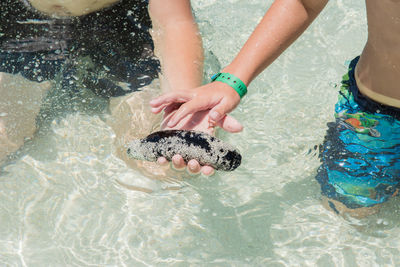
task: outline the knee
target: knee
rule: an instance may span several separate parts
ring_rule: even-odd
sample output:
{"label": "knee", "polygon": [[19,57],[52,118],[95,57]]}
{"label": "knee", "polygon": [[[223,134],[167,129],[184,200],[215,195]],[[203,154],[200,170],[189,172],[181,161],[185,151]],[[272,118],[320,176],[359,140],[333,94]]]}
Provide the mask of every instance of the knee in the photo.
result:
{"label": "knee", "polygon": [[324,207],[330,210],[339,215],[344,216],[349,216],[360,219],[376,213],[379,211],[381,205],[379,204],[368,207],[350,208],[341,202],[324,196],[322,202]]}
{"label": "knee", "polygon": [[0,117],[0,163],[4,161],[8,155],[14,152],[18,149],[18,145],[10,140],[10,139],[7,134],[7,130],[6,128],[4,119]]}

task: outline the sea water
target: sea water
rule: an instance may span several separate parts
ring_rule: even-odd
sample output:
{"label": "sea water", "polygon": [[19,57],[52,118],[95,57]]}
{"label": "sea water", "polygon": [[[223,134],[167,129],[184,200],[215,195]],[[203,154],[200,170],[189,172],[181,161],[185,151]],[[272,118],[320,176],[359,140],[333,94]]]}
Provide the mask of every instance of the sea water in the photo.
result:
{"label": "sea water", "polygon": [[[341,77],[346,71],[346,62],[359,54],[366,39],[366,23],[364,2],[357,0],[332,0],[306,33],[251,84],[248,94],[232,115],[242,122],[245,128],[239,135],[220,132],[218,136],[240,148],[243,158],[242,164],[235,172],[219,172],[210,177],[184,175],[178,179],[173,177],[167,181],[152,179],[129,167],[113,154],[115,135],[103,120],[107,114],[79,110],[53,120],[46,131],[26,145],[23,153],[2,169],[0,177],[0,265],[6,266],[309,266],[394,266],[400,262],[399,200],[391,199],[378,214],[362,220],[340,217],[322,207],[319,185],[314,179],[319,163],[317,147],[322,141],[327,128],[326,123],[333,120],[333,110]],[[271,0],[197,0],[192,2],[208,57],[206,64],[207,75],[231,61],[272,2]],[[136,191],[136,186],[148,190]]]}

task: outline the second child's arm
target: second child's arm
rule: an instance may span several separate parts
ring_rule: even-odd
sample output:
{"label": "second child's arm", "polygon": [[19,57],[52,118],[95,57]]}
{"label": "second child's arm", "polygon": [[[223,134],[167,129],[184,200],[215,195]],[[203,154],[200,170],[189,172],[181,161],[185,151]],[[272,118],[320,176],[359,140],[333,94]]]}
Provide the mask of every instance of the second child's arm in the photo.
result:
{"label": "second child's arm", "polygon": [[[202,82],[203,66],[203,53],[201,37],[191,9],[190,0],[150,0],[149,6],[149,10],[153,26],[152,36],[155,44],[155,53],[158,57],[160,61],[162,70],[160,75],[161,87],[164,92],[186,91],[190,91],[200,86]],[[215,127],[210,127],[209,122],[208,111],[193,112],[192,116],[188,116],[185,120],[181,120],[172,127],[167,127],[167,123],[177,107],[172,105],[164,112],[164,118],[161,128],[166,129],[196,130],[212,134]],[[186,164],[189,172],[196,173],[200,171],[204,174],[208,175],[213,172],[213,168],[209,166],[205,166],[201,167],[197,161],[193,160],[186,163],[180,155],[175,155],[172,159],[173,166],[177,169],[182,169]],[[227,119],[220,121],[217,125],[228,131],[236,132],[241,130],[241,125],[227,115]],[[166,158],[160,158],[158,162],[166,162]]]}
{"label": "second child's arm", "polygon": [[[271,6],[239,53],[231,63],[221,71],[233,74],[240,79],[247,85],[268,66],[288,47],[299,37],[318,15],[328,2],[328,0],[276,0]],[[226,114],[233,110],[238,104],[240,100],[239,96],[231,87],[224,83],[217,81],[197,88],[189,91],[178,91],[165,94],[155,99],[150,102],[153,112],[158,113],[166,107],[172,104],[180,103],[184,103],[170,120],[168,126],[172,127],[189,114],[193,113],[200,110],[210,110],[210,114],[211,122],[214,123],[225,118]]]}
{"label": "second child's arm", "polygon": [[190,0],[151,0],[149,4],[149,10],[153,26],[153,39],[155,43],[156,53],[161,62],[162,70],[162,88],[164,92],[193,89],[201,85],[203,68],[203,50],[201,38],[191,10]]}
{"label": "second child's arm", "polygon": [[271,6],[237,56],[232,63],[227,66],[223,71],[233,73],[238,77],[247,85],[268,66],[287,48],[301,35],[317,16],[329,0],[276,0]]}

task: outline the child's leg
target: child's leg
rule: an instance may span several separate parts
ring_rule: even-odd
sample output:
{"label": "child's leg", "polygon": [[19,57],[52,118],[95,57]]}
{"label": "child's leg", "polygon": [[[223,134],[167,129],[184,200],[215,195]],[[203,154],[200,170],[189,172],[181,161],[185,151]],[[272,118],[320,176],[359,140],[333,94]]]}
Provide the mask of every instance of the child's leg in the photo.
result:
{"label": "child's leg", "polygon": [[376,213],[381,205],[391,197],[397,195],[400,185],[400,109],[381,105],[361,95],[354,79],[354,69],[358,59],[355,59],[350,66],[348,75],[344,75],[338,101],[335,107],[335,113],[336,121],[328,124],[328,130],[323,144],[320,149],[321,164],[316,177],[321,186],[324,202],[327,207],[337,213],[347,213],[355,217],[360,217]]}
{"label": "child's leg", "polygon": [[139,91],[131,93],[127,95],[119,97],[114,97],[110,98],[110,111],[111,115],[107,122],[115,132],[115,143],[116,155],[127,163],[131,167],[136,169],[138,168],[147,173],[152,177],[157,175],[164,176],[168,167],[163,167],[153,163],[149,162],[138,161],[130,158],[127,156],[125,144],[132,139],[142,138],[154,131],[159,130],[161,121],[161,116],[155,115],[151,113],[148,104],[152,97],[158,94],[159,88],[158,80],[154,80],[152,84],[143,88]]}
{"label": "child's leg", "polygon": [[339,118],[338,122],[330,124],[326,139],[321,149],[322,164],[318,171],[317,179],[321,186],[324,206],[338,214],[347,214],[357,218],[364,217],[371,214],[377,213],[382,203],[386,202],[391,197],[397,195],[400,184],[400,157],[397,152],[395,146],[391,146],[391,142],[384,148],[385,141],[376,137],[368,136],[360,136],[351,129],[348,129]]}
{"label": "child's leg", "polygon": [[39,112],[40,106],[43,98],[50,87],[50,82],[41,82],[43,83],[33,82],[28,80],[19,75],[14,75],[1,72],[0,75],[0,155],[0,163],[4,160],[7,155],[14,152],[23,145],[24,141],[32,137],[36,130],[35,119]]}
{"label": "child's leg", "polygon": [[327,209],[332,211],[335,213],[342,215],[350,215],[351,217],[358,218],[363,218],[376,213],[379,212],[381,205],[375,205],[371,207],[365,207],[352,209],[347,207],[346,205],[339,201],[325,197],[323,197],[322,202],[323,206]]}

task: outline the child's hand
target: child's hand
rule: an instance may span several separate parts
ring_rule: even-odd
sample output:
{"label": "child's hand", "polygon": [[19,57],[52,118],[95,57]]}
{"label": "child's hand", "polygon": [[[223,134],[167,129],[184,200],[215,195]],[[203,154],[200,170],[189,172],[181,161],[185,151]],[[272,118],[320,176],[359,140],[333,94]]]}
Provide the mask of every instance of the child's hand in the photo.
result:
{"label": "child's hand", "polygon": [[[237,132],[242,130],[242,127],[239,122],[226,114],[231,111],[239,104],[240,98],[237,92],[236,92],[229,86],[223,83],[217,81],[197,88],[193,90],[177,91],[170,92],[153,99],[150,103],[153,113],[158,113],[165,109],[167,110],[177,106],[177,104],[181,104],[174,114],[170,117],[167,126],[170,127],[175,127],[182,119],[199,111],[203,111],[208,110],[208,116],[210,125],[214,126],[218,125],[225,130],[231,132]],[[240,126],[238,129],[238,123]]]}
{"label": "child's hand", "polygon": [[[229,132],[240,132],[243,127],[236,119],[226,114],[234,108],[240,99],[237,93],[231,87],[219,89],[218,87],[225,86],[225,84],[214,83],[200,87],[191,91],[183,91],[167,93],[151,101],[152,111],[158,113],[164,110],[165,114],[163,123],[161,129],[171,129],[194,130],[202,131],[210,134],[214,134],[215,127],[218,126]],[[206,175],[211,175],[215,170],[209,166],[201,166],[196,160],[192,159],[187,164],[188,171],[192,173],[197,173],[201,172]],[[177,169],[183,169],[186,165],[183,159],[180,155],[175,155],[172,160],[173,166]],[[168,161],[164,158],[159,158],[158,162],[162,164]],[[211,117],[213,111],[217,112],[217,116]]]}
{"label": "child's hand", "polygon": [[[174,127],[168,127],[167,125],[171,117],[175,114],[176,110],[179,106],[174,107],[170,106],[164,110],[164,119],[161,126],[161,129],[166,130],[170,129],[191,130],[195,130],[205,132],[209,134],[213,135],[215,127],[209,127],[208,118],[208,111],[203,111],[197,112],[192,115],[187,116],[183,119]],[[178,170],[182,170],[186,167],[188,172],[192,174],[202,173],[207,176],[214,174],[214,169],[210,166],[201,166],[194,158],[186,163],[181,155],[173,155],[171,162],[173,167]],[[158,163],[162,165],[167,163],[167,159],[162,157],[158,159]]]}

